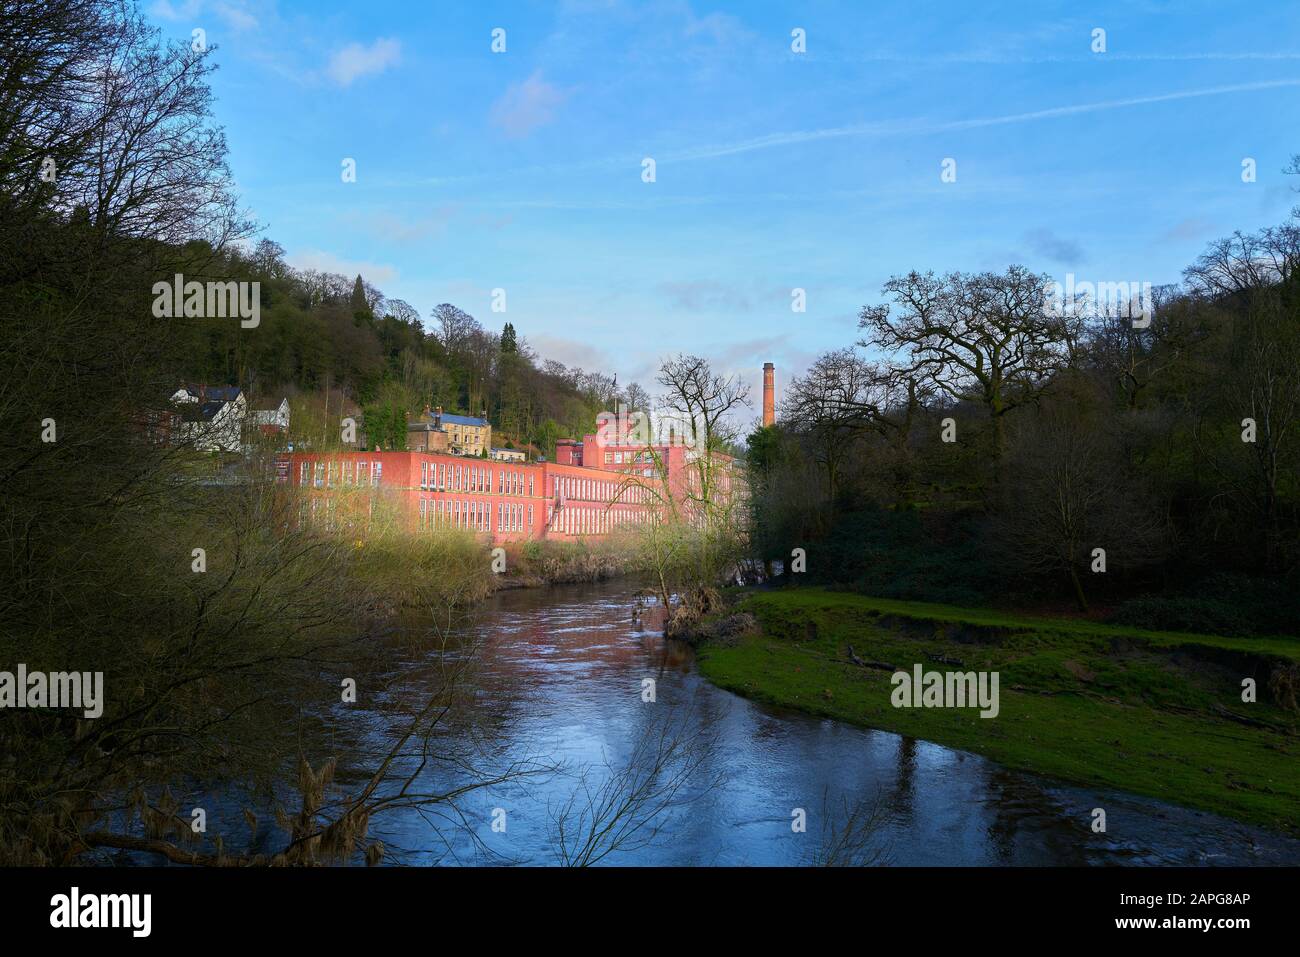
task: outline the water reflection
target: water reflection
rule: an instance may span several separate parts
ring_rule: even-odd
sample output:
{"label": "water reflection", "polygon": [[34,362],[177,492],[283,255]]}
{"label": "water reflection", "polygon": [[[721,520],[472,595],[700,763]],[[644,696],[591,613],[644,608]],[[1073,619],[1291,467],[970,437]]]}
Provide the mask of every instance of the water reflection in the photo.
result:
{"label": "water reflection", "polygon": [[[483,760],[500,768],[512,761],[544,760],[566,770],[477,792],[461,807],[481,846],[459,829],[415,813],[378,817],[371,829],[404,864],[471,863],[494,859],[526,864],[555,864],[554,819],[589,768],[589,784],[627,760],[649,729],[670,714],[682,715],[716,742],[677,795],[680,804],[663,817],[664,828],[653,844],[607,858],[606,863],[649,865],[772,865],[805,863],[813,856],[828,813],[860,799],[879,803],[879,824],[871,838],[890,863],[910,865],[1243,864],[1300,862],[1300,842],[1215,817],[1142,798],[1057,785],[936,744],[762,707],[711,686],[695,673],[689,649],[662,640],[650,615],[640,624],[631,615],[631,586],[609,584],[501,593],[490,602],[476,627],[484,662],[475,677],[473,704],[443,731],[450,751],[472,732]],[[427,771],[445,786],[469,780],[463,769],[450,764]],[[1097,805],[1107,807],[1108,834],[1092,834],[1089,811]],[[807,813],[807,832],[797,834],[790,825],[797,808]],[[645,678],[654,679],[655,703],[642,701]],[[505,832],[492,831],[493,812],[504,812]],[[412,670],[409,693],[418,694],[419,669]]]}

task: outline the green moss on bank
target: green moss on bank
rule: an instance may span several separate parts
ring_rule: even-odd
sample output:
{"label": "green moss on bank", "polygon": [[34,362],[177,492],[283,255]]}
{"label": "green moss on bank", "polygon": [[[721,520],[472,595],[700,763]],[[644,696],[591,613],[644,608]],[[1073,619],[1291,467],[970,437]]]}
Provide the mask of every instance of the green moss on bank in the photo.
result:
{"label": "green moss on bank", "polygon": [[[887,600],[810,588],[750,594],[737,608],[756,615],[764,630],[729,647],[707,647],[700,652],[701,673],[718,685],[762,701],[916,737],[988,756],[1004,765],[1086,785],[1130,791],[1201,809],[1300,835],[1300,767],[1297,716],[1269,700],[1269,673],[1300,660],[1300,642],[1286,639],[1241,639],[1144,631],[1078,621],[1020,617],[995,611]],[[928,671],[998,671],[1000,676],[1000,714],[983,720],[976,709],[894,708],[889,671],[853,665],[846,647],[851,644],[859,658],[911,670],[919,662]],[[1241,702],[1241,679],[1255,677],[1261,699],[1252,705]],[[1224,711],[1268,726],[1249,726],[1224,715]],[[960,666],[932,661],[930,655],[960,661]]]}

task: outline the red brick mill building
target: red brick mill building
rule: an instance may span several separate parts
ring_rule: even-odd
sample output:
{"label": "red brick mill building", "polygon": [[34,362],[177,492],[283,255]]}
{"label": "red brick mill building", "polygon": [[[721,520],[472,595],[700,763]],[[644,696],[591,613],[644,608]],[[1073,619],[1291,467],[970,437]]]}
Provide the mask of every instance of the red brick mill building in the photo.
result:
{"label": "red brick mill building", "polygon": [[678,442],[651,445],[631,439],[624,416],[601,415],[598,433],[585,436],[582,442],[566,438],[557,444],[557,462],[511,462],[426,451],[380,451],[294,452],[277,456],[277,481],[310,491],[303,501],[304,516],[310,520],[331,522],[340,517],[339,508],[357,509],[356,492],[365,492],[364,509],[371,515],[378,500],[391,507],[397,519],[413,529],[445,527],[475,531],[497,542],[530,539],[573,539],[605,536],[619,528],[649,522],[658,506],[657,489],[663,489],[663,469],[674,495],[680,498],[691,485],[688,449]]}

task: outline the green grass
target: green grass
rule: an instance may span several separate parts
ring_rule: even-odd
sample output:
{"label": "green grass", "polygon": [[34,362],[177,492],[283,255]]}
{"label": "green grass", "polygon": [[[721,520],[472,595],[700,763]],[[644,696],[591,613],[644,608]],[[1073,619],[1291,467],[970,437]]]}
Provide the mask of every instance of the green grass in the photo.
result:
{"label": "green grass", "polygon": [[[1125,790],[1195,807],[1293,834],[1300,834],[1300,767],[1296,715],[1266,701],[1268,672],[1277,664],[1300,660],[1300,642],[1283,638],[1254,639],[1152,632],[1074,620],[1040,618],[810,589],[752,593],[737,607],[758,617],[763,631],[731,647],[706,647],[700,651],[700,671],[714,683],[753,698],[862,725],[898,732],[987,756],[1007,766],[1086,785]],[[1001,711],[996,718],[980,719],[977,709],[893,708],[889,671],[856,667],[847,658],[849,643],[860,657],[909,669],[919,661],[927,671],[999,671]],[[1241,678],[1256,677],[1261,700],[1251,705],[1241,702]],[[1216,706],[1270,725],[1267,729],[1243,725],[1215,712]],[[962,666],[933,663],[928,654],[958,659]]]}

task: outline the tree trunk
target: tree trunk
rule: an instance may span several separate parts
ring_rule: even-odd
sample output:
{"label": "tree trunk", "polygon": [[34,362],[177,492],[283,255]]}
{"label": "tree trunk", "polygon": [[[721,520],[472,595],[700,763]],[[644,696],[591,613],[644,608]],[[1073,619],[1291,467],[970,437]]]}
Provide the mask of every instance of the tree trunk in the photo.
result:
{"label": "tree trunk", "polygon": [[1088,612],[1089,608],[1081,582],[1077,570],[1073,564],[1070,565],[1070,575],[1079,609],[1083,612]]}

